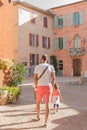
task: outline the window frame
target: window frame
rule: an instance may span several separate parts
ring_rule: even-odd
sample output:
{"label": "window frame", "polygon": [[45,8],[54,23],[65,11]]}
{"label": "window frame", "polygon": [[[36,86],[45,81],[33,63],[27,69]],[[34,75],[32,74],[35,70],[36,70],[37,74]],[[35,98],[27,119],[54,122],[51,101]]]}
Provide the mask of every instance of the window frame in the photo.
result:
{"label": "window frame", "polygon": [[39,35],[35,34],[29,33],[29,45],[33,47],[37,47],[39,44]]}
{"label": "window frame", "polygon": [[34,66],[39,64],[39,54],[30,53],[30,55],[29,53],[30,58],[29,62],[30,60],[30,66]]}
{"label": "window frame", "polygon": [[43,48],[48,49],[50,49],[50,37],[47,37],[43,36],[42,39],[42,44]]}

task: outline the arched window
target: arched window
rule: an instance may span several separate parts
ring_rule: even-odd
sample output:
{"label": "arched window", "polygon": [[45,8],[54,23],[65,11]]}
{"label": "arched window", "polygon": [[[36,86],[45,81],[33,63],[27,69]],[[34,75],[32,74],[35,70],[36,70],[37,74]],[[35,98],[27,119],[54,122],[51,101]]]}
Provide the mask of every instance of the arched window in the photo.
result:
{"label": "arched window", "polygon": [[80,46],[80,40],[79,36],[75,36],[74,39],[74,48],[79,48]]}

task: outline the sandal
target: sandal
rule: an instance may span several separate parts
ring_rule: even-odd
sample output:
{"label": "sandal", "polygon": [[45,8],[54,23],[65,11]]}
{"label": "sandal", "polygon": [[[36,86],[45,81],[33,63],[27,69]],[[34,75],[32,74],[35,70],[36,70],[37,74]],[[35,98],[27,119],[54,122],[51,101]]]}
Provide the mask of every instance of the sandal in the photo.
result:
{"label": "sandal", "polygon": [[37,117],[37,121],[41,120],[40,119],[40,117]]}
{"label": "sandal", "polygon": [[47,127],[47,123],[43,123],[45,124],[42,126]]}

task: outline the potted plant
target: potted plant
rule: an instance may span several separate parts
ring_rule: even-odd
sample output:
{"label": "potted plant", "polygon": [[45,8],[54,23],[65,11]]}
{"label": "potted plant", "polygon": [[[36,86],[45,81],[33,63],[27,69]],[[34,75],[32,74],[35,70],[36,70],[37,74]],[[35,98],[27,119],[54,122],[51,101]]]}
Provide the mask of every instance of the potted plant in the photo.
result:
{"label": "potted plant", "polygon": [[13,86],[9,87],[10,86],[3,86],[5,87],[0,87],[0,97],[1,101],[0,99],[0,104],[3,105],[7,103],[12,103],[16,102],[19,94],[21,94],[21,89],[18,87]]}
{"label": "potted plant", "polygon": [[[0,101],[2,101],[6,95],[7,101],[7,102],[12,103],[15,101],[17,101],[19,96],[21,92],[21,90],[18,86],[23,83],[24,79],[24,77],[27,71],[26,72],[25,66],[21,63],[19,63],[15,65],[13,61],[9,59],[2,59],[0,62],[0,70],[2,70],[4,76],[3,77],[3,85],[0,89],[0,94],[1,92],[0,96],[1,94]],[[4,104],[6,103],[2,103],[0,104]]]}

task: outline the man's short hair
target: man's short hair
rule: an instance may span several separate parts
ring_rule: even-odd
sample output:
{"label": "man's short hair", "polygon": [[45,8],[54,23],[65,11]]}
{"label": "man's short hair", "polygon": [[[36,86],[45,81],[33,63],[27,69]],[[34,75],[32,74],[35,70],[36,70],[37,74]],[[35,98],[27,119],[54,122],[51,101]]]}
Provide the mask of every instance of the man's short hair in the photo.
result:
{"label": "man's short hair", "polygon": [[41,59],[45,61],[48,60],[48,56],[45,54],[43,55],[42,55]]}

